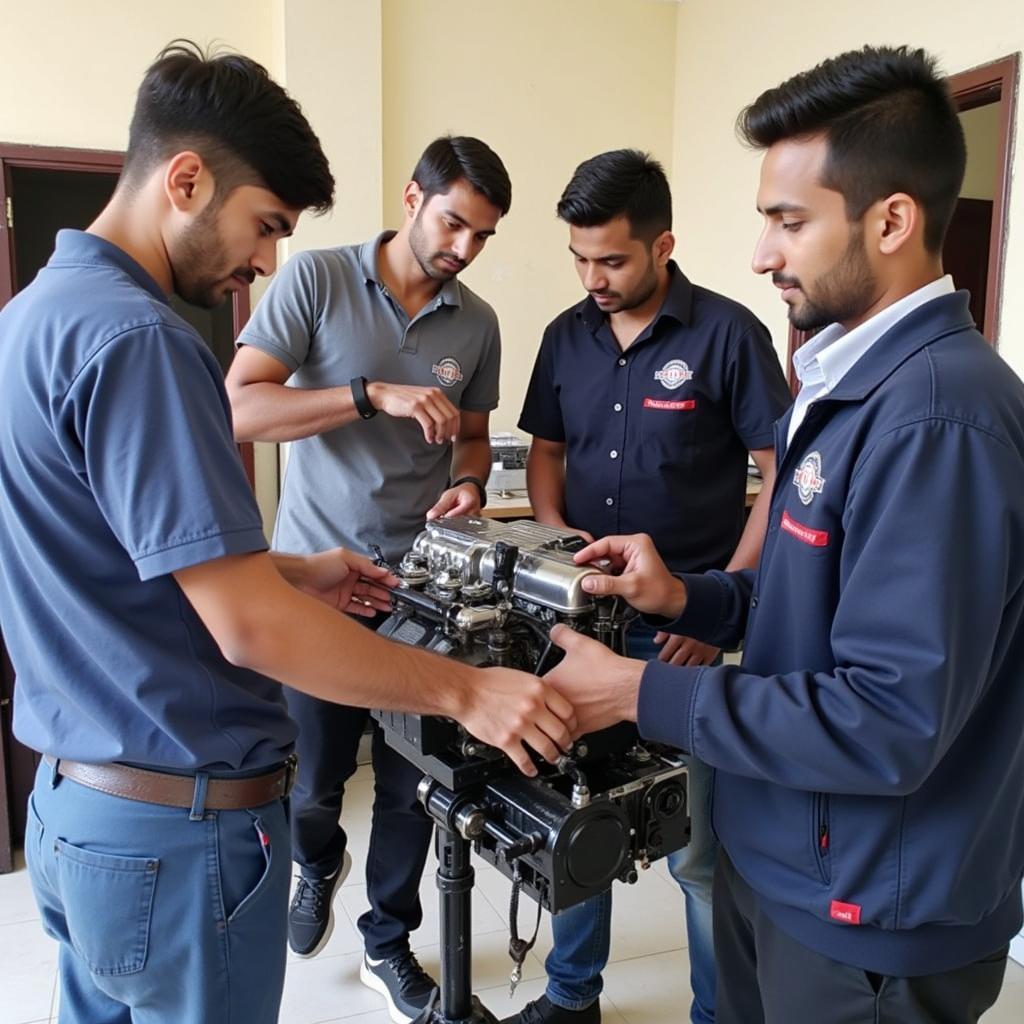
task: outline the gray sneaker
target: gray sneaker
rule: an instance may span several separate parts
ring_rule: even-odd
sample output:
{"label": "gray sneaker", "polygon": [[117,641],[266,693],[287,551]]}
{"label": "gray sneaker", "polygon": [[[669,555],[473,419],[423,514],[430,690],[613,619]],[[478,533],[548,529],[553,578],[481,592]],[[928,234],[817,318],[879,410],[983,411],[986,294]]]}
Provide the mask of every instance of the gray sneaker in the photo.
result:
{"label": "gray sneaker", "polygon": [[428,1005],[437,986],[436,982],[419,964],[414,954],[409,952],[381,961],[374,961],[365,955],[360,968],[360,980],[365,985],[385,997],[390,1018],[395,1024],[410,1024]]}
{"label": "gray sneaker", "polygon": [[310,958],[318,954],[330,939],[334,926],[333,900],[337,890],[344,882],[352,866],[351,856],[346,850],[339,868],[331,877],[322,879],[307,878],[300,873],[290,906],[288,917],[288,939],[290,948],[299,957]]}

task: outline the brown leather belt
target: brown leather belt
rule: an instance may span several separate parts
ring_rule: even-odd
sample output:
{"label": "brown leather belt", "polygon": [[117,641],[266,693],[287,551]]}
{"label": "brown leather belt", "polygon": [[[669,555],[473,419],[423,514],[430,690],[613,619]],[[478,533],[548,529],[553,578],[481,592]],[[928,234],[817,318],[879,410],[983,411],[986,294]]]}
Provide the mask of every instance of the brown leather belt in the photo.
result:
{"label": "brown leather belt", "polygon": [[[188,809],[193,807],[197,784],[196,777],[169,774],[112,763],[90,764],[44,756],[46,763],[52,766],[56,763],[58,774],[89,788],[119,797],[158,805]],[[260,806],[289,795],[295,776],[296,760],[293,755],[283,765],[258,776],[242,778],[208,778],[203,806],[206,810],[235,810]]]}

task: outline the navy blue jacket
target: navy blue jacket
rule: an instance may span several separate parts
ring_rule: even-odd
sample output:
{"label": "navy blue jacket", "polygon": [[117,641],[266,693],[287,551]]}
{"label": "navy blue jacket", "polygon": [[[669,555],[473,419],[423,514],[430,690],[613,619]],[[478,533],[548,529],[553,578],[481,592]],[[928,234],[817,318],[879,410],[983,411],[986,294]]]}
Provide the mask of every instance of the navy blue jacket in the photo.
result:
{"label": "navy blue jacket", "polygon": [[983,957],[1008,942],[1020,927],[1024,854],[1024,386],[974,329],[963,291],[927,302],[895,325],[851,369],[828,398],[812,405],[785,452],[788,415],[776,425],[777,478],[759,573],[685,575],[689,605],[670,629],[728,648],[745,636],[742,666],[685,668],[649,663],[640,690],[639,719],[642,734],[689,750],[716,768],[713,824],[729,856],[778,926],[823,955],[879,973],[913,975],[950,969]]}

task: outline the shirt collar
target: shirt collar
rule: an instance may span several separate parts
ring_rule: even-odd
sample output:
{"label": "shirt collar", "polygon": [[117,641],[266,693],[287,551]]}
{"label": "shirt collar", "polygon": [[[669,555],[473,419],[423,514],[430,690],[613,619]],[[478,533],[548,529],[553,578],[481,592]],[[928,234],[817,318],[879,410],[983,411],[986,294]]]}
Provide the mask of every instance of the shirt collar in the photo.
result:
{"label": "shirt collar", "polygon": [[48,262],[48,266],[93,264],[115,266],[129,276],[141,287],[162,303],[168,304],[168,296],[149,273],[124,250],[98,235],[74,229],[62,229],[57,232],[55,250]]}
{"label": "shirt collar", "polygon": [[[385,287],[379,271],[379,251],[382,244],[394,238],[397,233],[395,230],[386,230],[359,246],[359,263],[365,282],[376,284],[381,290]],[[435,305],[448,305],[462,307],[461,285],[456,277],[444,282],[433,301]]]}
{"label": "shirt collar", "polygon": [[837,323],[831,324],[793,354],[793,363],[795,372],[802,385],[824,384],[828,391],[832,391],[859,359],[892,327],[917,308],[934,299],[955,292],[951,275],[946,275],[918,289],[882,310],[849,332]]}
{"label": "shirt collar", "polygon": [[[681,326],[689,326],[692,314],[693,287],[674,260],[670,260],[667,266],[669,273],[669,286],[662,304],[645,333],[651,329],[664,316],[670,316],[679,322]],[[577,306],[576,315],[593,333],[606,323],[605,315],[590,295]]]}

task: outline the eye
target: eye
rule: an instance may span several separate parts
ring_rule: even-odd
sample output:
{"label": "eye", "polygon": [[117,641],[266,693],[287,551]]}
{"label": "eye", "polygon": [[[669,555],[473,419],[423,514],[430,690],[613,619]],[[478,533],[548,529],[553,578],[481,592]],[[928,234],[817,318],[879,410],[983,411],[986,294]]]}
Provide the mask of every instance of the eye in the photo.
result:
{"label": "eye", "polygon": [[446,227],[450,230],[456,230],[460,225],[453,221],[446,219],[444,222]]}
{"label": "eye", "polygon": [[605,261],[605,266],[609,269],[619,269],[623,265],[623,261],[619,260],[615,260],[611,261]]}
{"label": "eye", "polygon": [[274,234],[274,227],[265,221],[261,221],[259,227],[259,235],[262,237],[268,237]]}
{"label": "eye", "polygon": [[802,226],[803,222],[799,221],[782,221],[781,226],[784,231],[794,232],[799,231]]}

